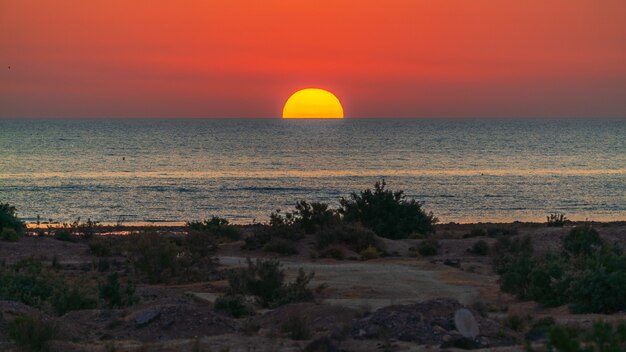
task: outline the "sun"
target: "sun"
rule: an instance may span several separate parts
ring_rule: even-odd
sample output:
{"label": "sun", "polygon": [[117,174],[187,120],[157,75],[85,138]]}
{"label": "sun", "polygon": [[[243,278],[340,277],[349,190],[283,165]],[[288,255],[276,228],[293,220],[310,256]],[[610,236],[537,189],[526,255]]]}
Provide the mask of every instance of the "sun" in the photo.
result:
{"label": "sun", "polygon": [[343,108],[338,98],[332,93],[323,89],[313,88],[305,88],[294,93],[289,97],[284,106],[282,116],[284,118],[344,118],[344,113]]}

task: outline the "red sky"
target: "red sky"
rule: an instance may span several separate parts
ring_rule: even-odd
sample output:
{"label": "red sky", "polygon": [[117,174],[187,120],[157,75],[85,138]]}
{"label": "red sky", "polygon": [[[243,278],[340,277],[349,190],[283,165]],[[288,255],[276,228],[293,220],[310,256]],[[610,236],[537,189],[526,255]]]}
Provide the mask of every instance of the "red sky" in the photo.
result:
{"label": "red sky", "polygon": [[316,1],[272,0],[175,1],[161,0],[0,0],[0,117],[279,117],[284,102],[292,92],[305,87],[325,88],[338,95],[348,117],[626,117],[626,0],[320,0]]}

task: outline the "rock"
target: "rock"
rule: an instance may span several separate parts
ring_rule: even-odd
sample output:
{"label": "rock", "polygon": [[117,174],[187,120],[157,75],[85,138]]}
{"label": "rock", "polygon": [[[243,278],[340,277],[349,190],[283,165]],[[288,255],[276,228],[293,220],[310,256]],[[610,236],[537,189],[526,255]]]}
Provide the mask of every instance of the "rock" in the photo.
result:
{"label": "rock", "polygon": [[454,315],[454,321],[456,329],[460,332],[463,337],[475,339],[479,333],[479,329],[478,324],[473,314],[469,310],[465,308],[461,308],[456,311]]}
{"label": "rock", "polygon": [[148,325],[159,318],[160,318],[161,314],[161,310],[159,309],[149,309],[151,310],[146,310],[139,312],[136,316],[134,320],[135,322],[135,326],[138,328],[144,327]]}

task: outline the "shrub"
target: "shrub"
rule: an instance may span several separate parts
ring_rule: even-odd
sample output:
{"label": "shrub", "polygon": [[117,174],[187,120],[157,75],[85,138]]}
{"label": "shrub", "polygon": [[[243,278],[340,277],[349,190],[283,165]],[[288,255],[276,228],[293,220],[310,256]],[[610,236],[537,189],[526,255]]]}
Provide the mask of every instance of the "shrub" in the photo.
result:
{"label": "shrub", "polygon": [[54,291],[59,284],[56,279],[52,274],[45,270],[41,261],[32,258],[28,258],[20,261],[13,266],[4,268],[0,270],[0,299],[22,302],[27,305],[39,307],[53,295]]}
{"label": "shrub", "polygon": [[107,277],[106,282],[99,285],[99,296],[107,308],[119,308],[132,305],[138,302],[139,298],[135,296],[135,287],[132,282],[128,282],[124,290],[122,292],[118,273],[113,273]]}
{"label": "shrub", "polygon": [[587,226],[573,228],[565,238],[563,244],[564,249],[573,255],[578,255],[580,254],[589,255],[596,250],[601,247],[603,243],[597,231],[592,228]]}
{"label": "shrub", "polygon": [[378,258],[381,256],[381,252],[376,247],[372,246],[370,246],[359,253],[360,255],[360,259],[366,261],[364,260],[369,260]]}
{"label": "shrub", "polygon": [[59,315],[63,315],[70,311],[96,308],[97,302],[76,287],[72,288],[64,287],[55,294],[51,299],[51,303],[55,311]]}
{"label": "shrub", "polygon": [[314,274],[306,274],[301,269],[296,280],[288,284],[284,285],[284,271],[282,270],[280,262],[274,259],[264,260],[258,259],[254,262],[248,259],[246,268],[242,268],[234,271],[229,275],[229,294],[234,295],[238,294],[255,296],[258,304],[266,308],[270,308],[293,302],[307,301],[313,299],[313,294],[308,285]]}
{"label": "shrub", "polygon": [[376,237],[375,233],[371,230],[364,227],[360,224],[356,223],[349,223],[323,229],[315,233],[316,248],[321,250],[333,244],[344,244],[354,251],[359,252],[372,246],[379,248],[380,244]]}
{"label": "shrub", "polygon": [[622,351],[626,350],[626,324],[622,321],[615,327],[608,323],[598,322],[594,323],[592,331],[586,334],[571,328],[567,328],[555,326],[550,329],[547,347],[548,351],[577,352],[603,352]]}
{"label": "shrub", "polygon": [[304,201],[297,202],[295,207],[296,209],[293,214],[294,218],[294,223],[298,225],[303,229],[305,233],[311,234],[324,228],[333,226],[340,222],[339,216],[335,210],[329,208],[328,204],[317,202],[308,203]]}
{"label": "shrub", "polygon": [[297,313],[294,313],[289,316],[282,326],[282,331],[288,335],[292,340],[307,340],[311,338],[311,331],[309,327],[309,323],[307,319],[303,316]]}
{"label": "shrub", "polygon": [[128,250],[129,254],[129,260],[134,270],[144,276],[149,283],[159,283],[164,281],[176,273],[177,265],[177,256],[179,253],[179,249],[169,236],[156,233],[145,233],[132,236]]}
{"label": "shrub", "polygon": [[12,242],[18,241],[21,236],[15,229],[11,228],[5,228],[0,231],[0,240]]}
{"label": "shrub", "polygon": [[241,295],[227,295],[217,298],[214,304],[214,310],[219,311],[226,312],[235,318],[237,318],[245,316],[254,315],[254,311],[245,301],[244,297]]}
{"label": "shrub", "polygon": [[487,229],[487,236],[491,237],[512,236],[518,235],[517,234],[517,229],[509,227],[491,227]]}
{"label": "shrub", "polygon": [[0,203],[0,233],[5,229],[13,229],[17,234],[22,234],[24,228],[24,224],[17,216],[16,208],[6,203]]}
{"label": "shrub", "polygon": [[235,241],[241,239],[241,234],[239,230],[233,226],[229,224],[229,221],[223,218],[216,216],[212,216],[211,219],[200,222],[191,222],[187,223],[188,228],[189,232],[203,232],[211,234],[217,238],[226,239],[231,241]]}
{"label": "shrub", "polygon": [[547,226],[550,227],[562,227],[566,224],[565,223],[569,221],[565,216],[564,214],[560,213],[552,213],[546,217],[547,219]]}
{"label": "shrub", "polygon": [[345,259],[345,255],[343,251],[339,248],[335,247],[330,247],[320,252],[319,257],[322,258],[332,258],[336,260],[341,260]]}
{"label": "shrub", "polygon": [[54,338],[56,333],[56,328],[50,323],[27,316],[17,316],[8,326],[8,334],[11,339],[15,341],[16,345],[31,351],[46,351],[48,348],[48,342]]}
{"label": "shrub", "polygon": [[91,253],[98,257],[107,257],[112,255],[111,250],[108,244],[103,240],[92,240],[89,244],[89,249]]}
{"label": "shrub", "polygon": [[519,298],[526,299],[530,298],[530,287],[528,278],[535,265],[534,260],[532,256],[533,252],[532,243],[528,236],[521,239],[517,238],[512,240],[507,237],[502,237],[495,243],[491,252],[493,253],[492,260],[494,269],[500,276],[500,286],[503,291],[517,294]]}
{"label": "shrub", "polygon": [[214,236],[206,232],[191,232],[183,238],[179,252],[175,261],[173,271],[177,271],[177,278],[190,281],[206,280],[207,274],[213,271],[216,265],[216,260],[214,256],[217,246]]}
{"label": "shrub", "polygon": [[272,252],[287,256],[294,255],[298,253],[298,251],[293,241],[282,239],[273,239],[264,246],[263,250],[267,252]]}
{"label": "shrub", "polygon": [[420,242],[416,247],[418,253],[422,256],[433,256],[438,254],[438,249],[439,245],[437,240],[425,240],[421,242]]}
{"label": "shrub", "polygon": [[487,232],[482,228],[474,228],[476,229],[472,229],[471,232],[464,235],[463,238],[483,237],[486,236],[487,236]]}
{"label": "shrub", "polygon": [[377,234],[383,237],[394,239],[406,238],[415,233],[424,235],[431,233],[437,220],[432,213],[426,213],[422,208],[422,204],[412,199],[408,201],[402,190],[394,192],[385,188],[386,184],[384,180],[376,183],[373,190],[369,189],[356,193],[352,193],[349,199],[342,198],[339,213],[343,215],[344,220],[350,222],[359,222],[371,229]]}
{"label": "shrub", "polygon": [[489,246],[486,241],[482,240],[478,240],[480,241],[475,242],[472,246],[468,251],[475,254],[484,256],[488,254],[489,252]]}

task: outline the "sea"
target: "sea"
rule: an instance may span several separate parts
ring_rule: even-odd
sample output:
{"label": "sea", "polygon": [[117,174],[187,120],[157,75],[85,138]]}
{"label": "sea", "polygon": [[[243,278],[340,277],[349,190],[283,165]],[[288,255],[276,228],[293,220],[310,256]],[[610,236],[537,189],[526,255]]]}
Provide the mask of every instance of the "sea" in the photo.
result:
{"label": "sea", "polygon": [[277,209],[290,211],[298,200],[321,201],[336,206],[341,198],[373,186],[375,182],[384,179],[389,189],[404,191],[407,197],[417,199],[442,222],[483,222],[544,221],[548,213],[559,212],[574,220],[612,221],[626,220],[626,120],[578,119],[529,119],[507,120],[485,119],[368,119],[310,120],[250,119],[8,119],[0,120],[0,202],[15,205],[19,216],[29,222],[42,221],[65,222],[90,219],[104,223],[141,224],[178,223],[221,216],[234,223],[264,222]]}

